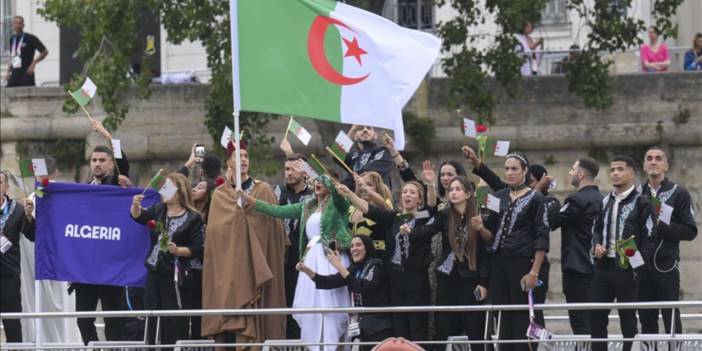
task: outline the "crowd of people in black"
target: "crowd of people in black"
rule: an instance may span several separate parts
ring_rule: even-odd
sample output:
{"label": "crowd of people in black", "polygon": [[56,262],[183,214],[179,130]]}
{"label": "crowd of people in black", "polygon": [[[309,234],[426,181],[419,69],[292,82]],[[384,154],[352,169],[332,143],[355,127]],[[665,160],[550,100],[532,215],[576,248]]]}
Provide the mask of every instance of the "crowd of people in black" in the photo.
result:
{"label": "crowd of people in black", "polygon": [[[379,144],[375,129],[354,125],[348,134],[356,143],[344,162],[353,173],[341,177],[332,170],[313,179],[307,174],[306,157],[294,152],[286,138],[279,145],[285,154],[284,183],[271,188],[277,203],[262,200],[254,189],[260,182],[248,176],[249,159],[245,157],[241,190],[234,185],[233,146],[229,150],[224,171],[219,158],[194,152],[181,169],[167,176],[178,189],[172,198],[148,208],[141,207],[142,195],[135,196],[130,211],[133,220],[143,224],[160,218],[169,234],[168,251],[159,251],[158,236],[152,233],[153,251],[144,259],[149,272],[142,299],[144,309],[202,309],[202,296],[215,287],[203,282],[203,266],[208,259],[208,222],[216,221],[214,197],[223,196],[215,190],[232,189],[228,194],[268,218],[285,218],[282,226],[287,238],[281,287],[288,307],[446,306],[527,304],[532,293],[537,304],[546,302],[549,271],[549,245],[551,232],[560,228],[562,288],[568,303],[593,302],[678,301],[680,289],[680,241],[693,240],[698,233],[689,191],[668,179],[669,156],[662,147],[652,146],[646,151],[643,166],[646,181],[636,185],[637,162],[624,154],[610,159],[608,172],[613,191],[602,194],[594,181],[599,174],[599,162],[586,157],[575,160],[569,174],[573,191],[562,203],[548,191],[553,180],[544,166],[530,163],[526,155],[515,151],[505,156],[503,177],[496,175],[468,145],[456,151],[456,159],[443,161],[437,170],[430,161],[423,162],[421,174],[416,174],[386,133]],[[496,332],[486,321],[485,312],[413,312],[327,316],[323,319],[301,314],[288,317],[284,337],[312,342],[336,342],[350,337],[372,342],[395,336],[417,341],[444,340],[453,335],[467,335],[470,340],[483,340]],[[19,233],[34,238],[33,201],[22,204],[8,196],[8,174],[1,173],[3,241],[11,244],[2,250],[2,312],[19,312]],[[131,187],[125,150],[118,160],[107,146],[94,148],[90,158],[91,184]],[[124,309],[124,299],[136,299],[122,287],[72,283],[79,311],[95,310],[99,300],[104,311]],[[526,340],[522,343],[501,345],[501,349],[528,350],[526,331],[533,324],[546,326],[542,312],[531,317],[527,311],[507,311],[500,314],[498,339]],[[607,337],[609,310],[568,311],[572,332],[599,338]],[[632,338],[639,332],[658,333],[658,309],[620,309],[622,336]],[[161,320],[161,344],[172,344],[177,340],[202,338],[200,318],[171,317]],[[105,318],[107,340],[125,340],[130,319]],[[683,331],[678,310],[663,309],[662,314],[666,333]],[[93,319],[81,318],[77,320],[84,343],[98,339]],[[20,322],[3,319],[7,341],[21,341]],[[111,134],[97,121],[92,128],[110,141]],[[477,195],[485,185],[490,188],[489,206]],[[389,180],[393,171],[397,171],[404,183],[391,185]],[[191,274],[178,280],[174,290],[174,271]],[[606,343],[592,343],[595,350],[606,350]],[[56,168],[55,162],[47,162],[51,178]],[[468,176],[465,165],[470,167],[474,176]]]}

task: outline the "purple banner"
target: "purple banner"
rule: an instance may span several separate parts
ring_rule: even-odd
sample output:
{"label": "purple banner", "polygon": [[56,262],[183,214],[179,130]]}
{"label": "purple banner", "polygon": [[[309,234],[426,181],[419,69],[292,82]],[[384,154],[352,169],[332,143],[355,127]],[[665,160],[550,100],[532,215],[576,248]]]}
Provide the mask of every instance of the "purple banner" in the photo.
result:
{"label": "purple banner", "polygon": [[[147,272],[144,263],[151,246],[148,228],[135,222],[129,214],[133,196],[141,193],[144,189],[136,188],[124,189],[116,186],[60,183],[51,182],[44,190],[44,196],[36,200],[36,280],[44,279],[82,283],[140,287],[145,286]],[[142,206],[147,207],[161,200],[157,192],[149,190]]]}

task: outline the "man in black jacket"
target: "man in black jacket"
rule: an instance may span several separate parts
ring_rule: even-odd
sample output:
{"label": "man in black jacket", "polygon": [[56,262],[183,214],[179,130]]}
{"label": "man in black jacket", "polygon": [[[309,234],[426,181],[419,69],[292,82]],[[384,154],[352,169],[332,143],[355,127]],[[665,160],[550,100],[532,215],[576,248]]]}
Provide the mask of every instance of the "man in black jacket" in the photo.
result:
{"label": "man in black jacket", "polygon": [[[392,156],[385,146],[376,144],[375,141],[377,135],[373,127],[366,126],[354,125],[349,131],[349,136],[355,143],[347,155],[345,162],[354,172],[360,175],[368,171],[374,171],[380,174],[385,184],[391,188],[390,174],[394,167]],[[355,188],[355,183],[353,175],[348,175],[342,183],[347,186],[353,191]]]}
{"label": "man in black jacket", "polygon": [[[610,163],[610,180],[615,190],[605,196],[602,203],[602,211],[595,224],[593,232],[593,253],[596,259],[595,272],[591,287],[592,302],[612,303],[616,298],[616,302],[634,302],[638,300],[638,287],[641,271],[646,268],[639,264],[651,261],[656,241],[655,215],[648,200],[637,192],[634,183],[636,173],[634,160],[627,156],[620,155],[614,157]],[[606,338],[609,310],[592,310],[590,320],[592,338]],[[633,338],[638,332],[635,309],[618,309],[622,333],[625,338]],[[618,247],[621,240],[629,238],[633,236],[638,250],[628,250]],[[607,346],[605,342],[593,343],[593,350],[606,350]],[[624,351],[630,351],[632,342],[624,342]],[[625,256],[620,255],[625,252]]]}
{"label": "man in black jacket", "polygon": [[[112,185],[119,186],[128,182],[129,165],[124,150],[122,150],[122,158],[116,160],[112,150],[106,146],[96,146],[90,156],[90,184],[101,185]],[[76,311],[95,311],[99,301],[103,311],[118,310],[125,309],[124,298],[126,291],[124,287],[107,285],[72,283],[69,290],[76,292]],[[96,318],[78,318],[77,323],[85,346],[91,341],[99,340],[94,322]],[[108,341],[122,340],[123,318],[105,318],[105,336]],[[102,135],[108,142],[113,139],[111,135],[99,121],[92,121],[93,130]]]}
{"label": "man in black jacket", "polygon": [[[0,293],[0,312],[5,313],[22,312],[21,300],[20,261],[20,233],[24,234],[30,241],[34,241],[34,221],[32,217],[25,214],[32,212],[32,206],[28,203],[26,208],[16,200],[11,199],[7,194],[9,188],[8,175],[4,172],[0,172]],[[22,332],[20,320],[2,319],[7,342],[22,342]]]}
{"label": "man in black jacket", "polygon": [[[306,160],[301,154],[292,153],[286,156],[284,167],[285,184],[278,184],[274,189],[274,193],[278,201],[279,205],[287,205],[301,202],[314,196],[314,189],[307,184],[305,174],[301,167],[301,162]],[[296,264],[300,261],[299,242],[299,219],[284,219],[285,229],[291,244],[286,250],[285,259],[285,285],[286,301],[287,307],[292,307],[296,287],[299,274],[296,269]],[[286,329],[286,338],[291,339],[300,339],[300,328],[292,315],[288,315]]]}
{"label": "man in black jacket", "polygon": [[[594,269],[590,252],[592,240],[592,228],[601,211],[602,195],[594,181],[599,171],[599,166],[596,160],[588,158],[582,158],[574,163],[569,173],[571,178],[570,182],[578,191],[567,196],[559,212],[550,223],[552,229],[561,228],[561,255],[562,285],[567,303],[585,303],[590,302],[590,285],[593,279]],[[568,311],[570,323],[574,334],[590,334],[589,311],[580,311]]]}
{"label": "man in black jacket", "polygon": [[[691,241],[697,236],[697,230],[691,198],[687,190],[683,187],[668,180],[665,175],[669,168],[668,157],[664,150],[657,146],[653,146],[647,151],[644,158],[644,169],[647,174],[647,182],[639,186],[642,197],[656,203],[660,202],[661,210],[658,217],[656,248],[653,255],[647,263],[642,273],[639,294],[639,301],[678,301],[680,289],[679,260],[680,262],[679,245],[680,240]],[[659,333],[658,320],[659,309],[638,310],[640,319],[642,333],[649,334]],[[663,309],[662,314],[666,334],[671,333],[671,309]],[[674,329],[676,333],[682,332],[682,327],[679,310],[675,308],[675,324]]]}

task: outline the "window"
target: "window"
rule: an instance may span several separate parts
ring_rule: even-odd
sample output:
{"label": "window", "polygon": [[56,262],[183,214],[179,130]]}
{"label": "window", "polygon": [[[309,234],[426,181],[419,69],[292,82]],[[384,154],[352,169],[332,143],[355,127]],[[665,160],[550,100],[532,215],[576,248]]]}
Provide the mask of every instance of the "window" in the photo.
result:
{"label": "window", "polygon": [[550,0],[547,4],[541,14],[541,24],[548,25],[560,24],[564,24],[569,22],[567,7],[566,5],[567,1],[565,0]]}
{"label": "window", "polygon": [[2,0],[2,4],[0,9],[2,14],[0,21],[1,21],[0,26],[0,54],[4,60],[9,57],[10,53],[9,41],[12,34],[12,19],[14,15],[13,10],[13,1],[9,0]]}
{"label": "window", "polygon": [[415,29],[434,29],[434,9],[433,0],[397,0],[397,23],[402,26]]}

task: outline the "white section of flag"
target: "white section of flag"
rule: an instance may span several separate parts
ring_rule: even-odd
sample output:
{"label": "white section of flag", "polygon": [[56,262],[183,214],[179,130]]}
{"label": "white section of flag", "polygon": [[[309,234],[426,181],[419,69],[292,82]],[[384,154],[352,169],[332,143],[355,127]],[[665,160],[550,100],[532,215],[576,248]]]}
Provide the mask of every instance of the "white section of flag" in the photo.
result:
{"label": "white section of flag", "polygon": [[659,216],[659,220],[664,223],[670,225],[670,220],[671,222],[672,215],[674,208],[671,206],[664,203],[661,206],[660,214]]}
{"label": "white section of flag", "polygon": [[159,194],[167,201],[171,199],[177,191],[177,187],[173,183],[170,178],[169,179],[168,177],[162,186],[159,190]]}
{"label": "white section of flag", "polygon": [[467,118],[463,118],[463,132],[465,136],[475,138],[477,135],[475,126],[475,121]]}
{"label": "white section of flag", "polygon": [[113,153],[114,153],[114,157],[117,159],[122,159],[123,155],[122,154],[121,145],[121,141],[118,139],[112,139],[111,141]]}
{"label": "white section of flag", "polygon": [[510,141],[497,141],[495,145],[494,154],[496,156],[505,156],[509,153]]}
{"label": "white section of flag", "polygon": [[86,79],[81,88],[82,91],[88,96],[92,99],[95,96],[97,88],[95,84],[93,82],[89,77],[86,77]]}
{"label": "white section of flag", "polygon": [[488,194],[487,197],[487,203],[486,205],[488,209],[494,212],[499,213],[500,211],[500,199],[492,194]]}
{"label": "white section of flag", "polygon": [[220,141],[221,145],[226,149],[227,149],[228,144],[231,139],[232,134],[233,136],[233,131],[227,126],[226,125],[221,136]]}
{"label": "white section of flag", "polygon": [[34,176],[48,176],[48,172],[46,164],[44,159],[32,159],[32,164],[34,171]]}
{"label": "white section of flag", "polygon": [[335,142],[344,152],[348,153],[351,149],[353,145],[353,142],[347,134],[342,130],[337,134],[337,137],[335,138]]}
{"label": "white section of flag", "polygon": [[361,83],[343,86],[341,94],[341,122],[393,129],[396,148],[400,150],[404,149],[405,141],[402,113],[402,109],[413,95],[438,56],[441,42],[436,36],[420,31],[404,28],[385,18],[337,1],[335,9],[329,16],[346,24],[351,30],[338,26],[343,50],[347,49],[344,39],[352,41],[356,38],[360,47],[368,53],[361,56],[361,65],[356,61],[355,57],[345,57],[343,64],[343,75],[349,77],[360,77],[369,74]]}

